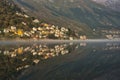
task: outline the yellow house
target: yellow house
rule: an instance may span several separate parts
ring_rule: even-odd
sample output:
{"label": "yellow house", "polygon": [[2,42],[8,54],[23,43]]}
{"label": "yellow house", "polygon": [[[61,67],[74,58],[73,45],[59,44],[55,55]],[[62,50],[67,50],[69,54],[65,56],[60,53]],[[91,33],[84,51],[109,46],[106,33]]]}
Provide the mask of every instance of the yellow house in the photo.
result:
{"label": "yellow house", "polygon": [[17,32],[18,37],[19,36],[23,36],[23,30],[22,29],[18,29]]}
{"label": "yellow house", "polygon": [[42,23],[41,26],[47,27],[51,26],[50,25],[46,23]]}

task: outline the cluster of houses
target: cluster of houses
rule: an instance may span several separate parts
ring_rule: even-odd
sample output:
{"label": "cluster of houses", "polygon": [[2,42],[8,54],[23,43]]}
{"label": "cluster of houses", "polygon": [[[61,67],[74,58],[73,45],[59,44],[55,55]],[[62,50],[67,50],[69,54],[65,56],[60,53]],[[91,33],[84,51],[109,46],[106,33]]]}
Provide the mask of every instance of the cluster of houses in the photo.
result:
{"label": "cluster of houses", "polygon": [[54,38],[59,39],[68,39],[72,37],[68,37],[70,36],[66,34],[70,32],[69,31],[67,28],[62,27],[60,28],[53,25],[45,24],[47,23],[42,23],[39,28],[38,26],[37,28],[35,27],[34,26],[31,30],[25,31],[22,29],[18,29],[14,26],[12,26],[9,28],[3,29],[3,31],[0,31],[0,34],[5,34],[3,35],[8,34],[8,36],[15,36],[23,38],[27,38],[40,39],[45,39],[49,38],[56,39]]}
{"label": "cluster of houses", "polygon": [[[52,38],[56,38],[59,39],[57,38],[62,39],[67,39],[72,37],[68,37],[70,36],[66,34],[70,31],[66,28],[64,27],[59,28],[58,26],[52,25],[45,23],[40,23],[41,22],[37,19],[35,19],[31,22],[35,23],[39,24],[39,22],[40,24],[39,27],[34,27],[30,30],[32,31],[24,31],[23,35],[21,36],[25,36],[30,38],[39,39]],[[27,18],[29,18],[29,16],[25,14],[23,14],[16,12],[16,15]],[[28,25],[24,22],[22,22],[23,25]]]}
{"label": "cluster of houses", "polygon": [[29,16],[28,15],[17,12],[16,11],[16,15],[22,17],[29,18]]}
{"label": "cluster of houses", "polygon": [[[70,32],[69,29],[68,29],[64,27],[60,27],[52,25],[46,24],[47,23],[42,23],[41,22],[40,27],[34,27],[30,29],[32,30],[26,30],[26,31],[22,29],[17,29],[17,27],[13,26],[12,26],[9,28],[4,29],[0,31],[0,34],[3,35],[3,34],[6,35],[7,33],[7,36],[20,38],[27,39],[63,39],[74,40],[75,37],[73,35],[69,35]],[[83,35],[78,39],[85,40],[88,38],[84,35]]]}
{"label": "cluster of houses", "polygon": [[[29,30],[20,29],[16,28],[18,27],[12,26],[8,28],[6,28],[2,30],[0,30],[0,35],[4,34],[4,37],[7,33],[7,36],[13,37],[17,36],[15,37],[26,38],[41,39],[45,39],[49,38],[56,39],[73,39],[73,36],[69,36],[68,33],[71,33],[68,31],[70,30],[64,27],[60,27],[53,25],[52,25],[45,23],[39,23],[41,22],[37,19],[34,19],[32,22],[32,23],[37,24],[39,24],[39,26],[30,28]],[[16,15],[27,18],[29,18],[29,16],[28,15],[16,12]],[[20,23],[25,26],[27,25],[27,23],[23,22]]]}
{"label": "cluster of houses", "polygon": [[[56,45],[52,47],[46,46],[47,45],[43,45],[39,44],[41,45],[26,46],[28,47],[22,47],[14,48],[12,51],[11,49],[7,50],[6,49],[4,50],[0,50],[0,53],[2,53],[6,56],[8,56],[12,58],[12,59],[19,58],[21,55],[25,57],[21,57],[20,62],[21,60],[21,63],[27,62],[28,60],[32,63],[37,64],[42,60],[43,60],[57,56],[62,55],[68,54],[69,53],[69,49],[66,47],[68,47],[67,44],[62,44]],[[23,65],[16,68],[17,71],[22,70],[20,69],[26,68],[30,66],[30,64],[25,64],[27,65]],[[31,58],[33,59],[30,59]]]}
{"label": "cluster of houses", "polygon": [[[38,38],[38,39],[47,39],[47,38],[52,38],[52,39],[55,39],[56,38],[56,39],[68,39],[69,38],[69,35],[66,34],[70,31],[67,28],[61,27],[60,29],[58,26],[54,26],[54,25],[49,25],[50,24],[42,23],[40,26],[40,27],[37,28],[34,27],[32,29],[30,32],[35,36],[32,36],[33,38]],[[25,33],[27,37],[27,35],[29,35],[29,33]],[[34,34],[35,34],[35,35]]]}
{"label": "cluster of houses", "polygon": [[[21,39],[19,38],[26,39],[65,39],[70,40],[79,39],[83,40],[87,39],[85,35],[81,36],[77,38],[72,34],[71,34],[69,29],[64,27],[60,27],[53,25],[45,23],[41,23],[38,19],[36,19],[32,20],[33,25],[34,24],[38,24],[37,26],[29,27],[29,28],[28,30],[20,29],[15,26],[10,26],[9,28],[5,28],[1,30],[0,31],[0,36],[8,38],[8,37],[10,38],[12,37],[17,38]],[[20,17],[29,18],[31,18],[27,15],[22,13],[16,12],[16,15]],[[28,25],[27,23],[23,21],[23,22],[20,23],[24,26],[28,26]]]}
{"label": "cluster of houses", "polygon": [[101,30],[101,31],[105,36],[107,39],[120,39],[120,30]]}

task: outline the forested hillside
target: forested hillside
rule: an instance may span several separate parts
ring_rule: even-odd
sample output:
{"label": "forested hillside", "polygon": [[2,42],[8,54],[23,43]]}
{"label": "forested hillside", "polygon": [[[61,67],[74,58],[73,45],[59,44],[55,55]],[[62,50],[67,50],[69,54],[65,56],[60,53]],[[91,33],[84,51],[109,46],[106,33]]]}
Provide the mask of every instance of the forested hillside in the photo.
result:
{"label": "forested hillside", "polygon": [[42,18],[41,20],[40,18],[40,20],[34,17],[32,17],[29,15],[28,15],[24,12],[11,0],[4,0],[0,1],[0,38],[4,38],[3,39],[7,38],[12,39],[10,38],[14,39],[18,38],[19,40],[19,38],[26,39],[77,39],[78,37],[77,33],[74,32],[70,29],[63,27],[56,26],[52,24],[45,23]]}

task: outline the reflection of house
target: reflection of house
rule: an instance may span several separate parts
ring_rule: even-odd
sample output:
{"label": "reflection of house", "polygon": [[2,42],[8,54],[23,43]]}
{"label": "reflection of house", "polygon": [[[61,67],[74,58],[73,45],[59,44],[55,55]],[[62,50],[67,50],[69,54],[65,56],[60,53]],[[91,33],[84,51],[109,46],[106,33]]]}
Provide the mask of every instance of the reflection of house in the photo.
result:
{"label": "reflection of house", "polygon": [[88,44],[86,43],[80,43],[80,46],[86,46]]}
{"label": "reflection of house", "polygon": [[37,62],[38,64],[40,60],[36,59],[32,61],[37,64]]}
{"label": "reflection of house", "polygon": [[23,47],[19,48],[17,50],[18,54],[23,54]]}
{"label": "reflection of house", "polygon": [[[2,51],[4,54],[4,56],[9,56],[9,58],[16,61],[16,64],[20,64],[16,66],[15,65],[15,69],[18,71],[19,71],[21,70],[29,67],[33,64],[37,64],[41,61],[47,59],[55,57],[55,56],[64,55],[68,53],[69,53],[69,49],[66,47],[68,47],[67,44],[58,45],[52,46],[54,47],[43,45],[35,45],[37,44],[29,46],[25,47],[27,46],[16,48],[12,48],[11,50],[11,48],[8,50],[0,50],[0,54]],[[6,49],[8,49],[7,47]]]}
{"label": "reflection of house", "polygon": [[113,38],[116,39],[120,39],[120,35],[113,35]]}

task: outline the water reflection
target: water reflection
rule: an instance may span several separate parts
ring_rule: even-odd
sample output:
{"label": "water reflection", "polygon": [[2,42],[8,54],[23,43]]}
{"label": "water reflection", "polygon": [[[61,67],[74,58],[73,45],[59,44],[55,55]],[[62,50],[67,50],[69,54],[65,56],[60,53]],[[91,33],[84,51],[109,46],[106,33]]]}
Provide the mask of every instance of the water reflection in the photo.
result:
{"label": "water reflection", "polygon": [[[80,80],[78,79],[86,80],[90,80],[94,79],[91,77],[95,77],[104,72],[103,68],[101,68],[101,66],[102,64],[104,68],[115,65],[118,65],[114,67],[118,67],[119,66],[118,64],[120,61],[120,59],[117,57],[120,57],[119,53],[120,49],[120,44],[118,43],[94,43],[87,43],[83,42],[83,43],[39,43],[23,44],[19,44],[1,45],[0,48],[0,80],[16,80],[16,78],[17,76],[19,80],[33,80],[34,78],[37,80]],[[101,78],[97,79],[94,80],[101,80]],[[28,76],[27,78],[24,76]],[[109,60],[114,59],[111,61]],[[85,77],[89,76],[88,77],[88,78]],[[41,72],[36,72],[39,71]],[[90,78],[92,79],[87,79]],[[100,70],[99,68],[100,66]]]}

